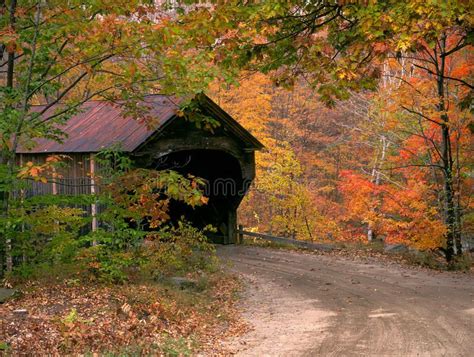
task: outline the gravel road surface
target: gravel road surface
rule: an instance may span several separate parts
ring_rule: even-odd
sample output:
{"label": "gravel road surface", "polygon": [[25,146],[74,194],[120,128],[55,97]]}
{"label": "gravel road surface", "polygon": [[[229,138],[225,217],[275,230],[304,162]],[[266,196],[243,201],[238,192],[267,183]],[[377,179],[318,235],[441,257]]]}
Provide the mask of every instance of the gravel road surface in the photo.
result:
{"label": "gravel road surface", "polygon": [[474,278],[472,274],[429,271],[411,268],[376,260],[352,260],[336,256],[322,255],[245,246],[223,246],[218,249],[218,254],[228,265],[230,269],[242,275],[246,285],[240,304],[245,318],[252,328],[247,334],[228,342],[229,349],[239,356],[474,356]]}

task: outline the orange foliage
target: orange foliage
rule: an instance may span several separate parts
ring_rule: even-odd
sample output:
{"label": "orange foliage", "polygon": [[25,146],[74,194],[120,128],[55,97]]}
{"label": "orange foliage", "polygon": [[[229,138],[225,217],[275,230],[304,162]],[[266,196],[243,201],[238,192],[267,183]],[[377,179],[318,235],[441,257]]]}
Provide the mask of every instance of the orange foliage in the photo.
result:
{"label": "orange foliage", "polygon": [[[236,118],[266,145],[266,151],[257,154],[257,180],[240,211],[240,221],[248,227],[303,239],[333,239],[367,241],[369,234],[390,243],[402,243],[421,249],[432,249],[445,246],[446,227],[444,223],[444,186],[441,155],[442,133],[440,129],[443,113],[438,110],[439,98],[434,77],[426,71],[412,65],[413,62],[388,59],[384,65],[384,72],[394,75],[381,81],[378,91],[373,93],[354,93],[348,101],[337,103],[334,108],[326,108],[319,100],[314,91],[303,82],[295,82],[291,92],[274,85],[271,77],[262,74],[250,75],[246,73],[239,86],[223,88],[214,83],[212,94],[219,104]],[[460,224],[465,233],[474,232],[474,180],[472,176],[474,149],[472,113],[458,104],[469,95],[468,90],[452,80],[446,93],[446,113],[448,117],[455,172],[453,185],[456,203],[463,213]],[[467,79],[472,76],[472,55],[467,51],[449,58],[446,75]],[[456,41],[448,37],[448,44]],[[422,59],[425,54],[416,54]]]}

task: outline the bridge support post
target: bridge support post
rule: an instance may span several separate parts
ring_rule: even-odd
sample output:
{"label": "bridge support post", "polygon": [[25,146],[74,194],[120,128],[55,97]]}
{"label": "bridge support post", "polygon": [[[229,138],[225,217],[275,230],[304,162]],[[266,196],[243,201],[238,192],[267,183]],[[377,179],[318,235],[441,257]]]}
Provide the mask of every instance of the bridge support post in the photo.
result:
{"label": "bridge support post", "polygon": [[238,234],[237,238],[238,236],[237,242],[238,244],[242,244],[243,242],[244,237],[243,233],[244,227],[242,224],[239,224],[238,227]]}
{"label": "bridge support post", "polygon": [[232,207],[233,208],[229,208],[228,215],[227,236],[224,239],[224,244],[232,244],[236,243],[237,239],[237,216],[236,209]]}

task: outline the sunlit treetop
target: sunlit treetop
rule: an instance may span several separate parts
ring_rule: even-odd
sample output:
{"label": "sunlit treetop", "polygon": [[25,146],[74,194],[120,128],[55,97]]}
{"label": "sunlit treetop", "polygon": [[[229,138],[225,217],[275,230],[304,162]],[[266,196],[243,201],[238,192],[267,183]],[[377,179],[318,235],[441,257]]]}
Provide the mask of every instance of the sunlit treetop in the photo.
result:
{"label": "sunlit treetop", "polygon": [[389,56],[426,50],[432,51],[443,36],[455,36],[457,40],[446,49],[445,57],[473,43],[472,29],[474,19],[469,10],[472,6],[471,1],[367,1],[264,1],[242,3],[238,1],[212,2],[204,4],[195,1],[173,2],[177,5],[180,22],[200,48],[212,50],[214,62],[227,69],[242,68],[272,73],[276,84],[290,87],[296,78],[303,77],[319,90],[320,97],[329,103],[335,98],[347,98],[349,91],[355,89],[374,89],[380,74],[379,65]]}

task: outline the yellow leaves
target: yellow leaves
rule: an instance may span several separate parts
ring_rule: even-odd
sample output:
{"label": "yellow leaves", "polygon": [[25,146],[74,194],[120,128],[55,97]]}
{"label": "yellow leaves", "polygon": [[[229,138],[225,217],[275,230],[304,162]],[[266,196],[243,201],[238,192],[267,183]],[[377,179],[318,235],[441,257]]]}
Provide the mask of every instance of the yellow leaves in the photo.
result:
{"label": "yellow leaves", "polygon": [[68,315],[65,316],[62,320],[63,323],[66,324],[71,324],[77,321],[78,320],[78,316],[77,311],[75,308],[72,308]]}
{"label": "yellow leaves", "polygon": [[318,193],[327,194],[333,192],[334,192],[335,188],[333,185],[328,185],[320,187],[317,189]]}
{"label": "yellow leaves", "polygon": [[346,77],[346,72],[342,70],[339,70],[336,74],[339,79],[345,79]]}
{"label": "yellow leaves", "polygon": [[211,87],[211,97],[215,98],[218,104],[220,105],[244,126],[248,130],[260,140],[268,136],[266,125],[271,119],[271,96],[267,93],[272,84],[269,78],[262,74],[249,75],[244,73],[245,78],[243,79],[238,87],[227,87],[227,90],[221,90],[222,83],[214,82]]}
{"label": "yellow leaves", "polygon": [[64,160],[70,158],[65,155],[51,155],[46,158],[43,163],[36,163],[29,161],[20,168],[16,176],[21,179],[32,179],[38,182],[47,183],[50,177],[58,178],[62,176],[56,173],[56,169]]}
{"label": "yellow leaves", "polygon": [[406,51],[410,48],[412,44],[412,40],[409,38],[402,38],[398,40],[396,45],[396,49],[402,51]]}
{"label": "yellow leaves", "polygon": [[341,63],[339,68],[336,71],[336,77],[342,80],[346,80],[350,81],[355,79],[359,76],[357,74],[353,69],[353,65],[349,63]]}
{"label": "yellow leaves", "polygon": [[26,219],[26,223],[31,227],[30,229],[36,234],[41,234],[48,235],[53,233],[56,234],[60,232],[66,232],[72,229],[77,229],[84,224],[83,217],[84,211],[78,208],[66,207],[60,207],[55,205],[51,205],[43,208],[39,208],[34,211],[29,213]]}
{"label": "yellow leaves", "polygon": [[35,164],[31,161],[26,163],[24,167],[20,169],[17,175],[18,178],[22,178],[23,179],[27,178],[31,178],[35,180],[36,181],[40,181],[46,183],[48,178],[44,177],[40,176],[40,175],[44,170],[44,169],[43,165],[33,165]]}

